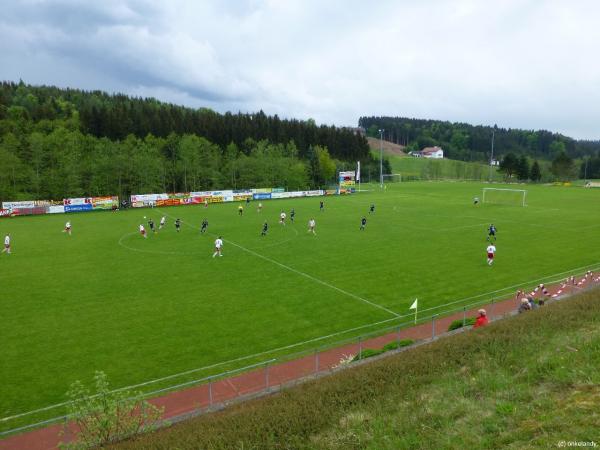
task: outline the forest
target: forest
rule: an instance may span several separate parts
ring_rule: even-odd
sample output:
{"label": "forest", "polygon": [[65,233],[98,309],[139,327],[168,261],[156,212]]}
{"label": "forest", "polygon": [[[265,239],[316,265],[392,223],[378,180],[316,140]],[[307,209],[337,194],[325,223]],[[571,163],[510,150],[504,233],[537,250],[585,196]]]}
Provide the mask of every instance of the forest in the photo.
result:
{"label": "forest", "polygon": [[509,154],[509,165],[514,166],[514,158],[523,157],[533,161],[538,160],[554,161],[558,156],[564,154],[573,160],[579,160],[580,174],[583,179],[586,159],[590,178],[600,178],[600,169],[595,169],[600,163],[600,141],[577,140],[545,130],[534,130],[511,129],[452,122],[398,117],[361,117],[358,124],[364,128],[370,137],[379,137],[378,129],[383,129],[383,139],[407,146],[406,152],[437,145],[444,149],[446,157],[458,160],[487,162],[491,159],[492,134],[494,138],[494,159],[499,161]]}
{"label": "forest", "polygon": [[[366,138],[350,129],[319,125],[313,121],[285,120],[259,112],[254,114],[220,114],[208,109],[194,109],[166,103],[150,98],[137,98],[100,92],[3,82],[0,86],[0,201],[26,199],[61,199],[65,197],[115,195],[125,197],[133,193],[166,192],[184,192],[226,188],[283,187],[289,189],[304,189],[334,184],[336,171],[354,169],[359,159],[365,168],[379,164],[372,159]],[[390,172],[387,161],[383,170]]]}
{"label": "forest", "polygon": [[[117,195],[123,198],[136,193],[197,191],[228,188],[281,187],[291,190],[333,186],[338,170],[352,170],[361,161],[363,174],[379,174],[379,162],[374,160],[365,137],[354,129],[316,124],[314,120],[281,119],[264,113],[218,113],[206,108],[196,109],[162,102],[152,98],[140,98],[102,92],[27,85],[21,81],[0,83],[0,201],[42,199],[58,200],[67,197]],[[489,161],[492,133],[495,141],[495,157],[507,179],[532,180],[587,178],[600,178],[600,141],[579,141],[548,131],[530,131],[396,117],[360,117],[359,124],[369,136],[379,137],[378,129],[384,128],[384,139],[406,145],[408,151],[434,145],[443,146],[447,158],[466,161]],[[384,160],[383,169],[386,174],[391,172],[389,161]],[[544,167],[549,167],[549,173],[540,176]]]}

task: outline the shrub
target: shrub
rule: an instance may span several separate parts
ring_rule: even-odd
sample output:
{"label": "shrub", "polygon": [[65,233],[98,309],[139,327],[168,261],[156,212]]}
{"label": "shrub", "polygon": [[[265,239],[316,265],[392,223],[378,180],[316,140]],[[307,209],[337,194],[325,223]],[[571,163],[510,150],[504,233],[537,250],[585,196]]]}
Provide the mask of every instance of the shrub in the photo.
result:
{"label": "shrub", "polygon": [[[94,378],[96,386],[96,394],[91,394],[87,388],[78,380],[71,385],[68,395],[70,402],[68,408],[68,415],[74,421],[77,431],[74,441],[59,444],[62,449],[75,450],[99,447],[112,442],[131,437],[156,428],[156,424],[164,410],[155,406],[144,400],[135,399],[139,394],[123,391],[110,391],[106,373],[97,371]],[[62,434],[69,434],[69,424],[66,424]]]}
{"label": "shrub", "polygon": [[384,353],[384,349],[363,349],[361,353],[357,354],[353,359],[353,361],[357,361],[363,359],[364,359],[378,355]]}
{"label": "shrub", "polygon": [[[457,319],[451,323],[448,329],[448,331],[452,331],[463,327],[463,320],[461,319]],[[472,317],[468,317],[465,321],[465,326],[471,326],[475,324],[476,318]]]}
{"label": "shrub", "polygon": [[384,352],[385,351],[389,351],[394,350],[398,348],[405,347],[413,344],[415,340],[409,339],[403,339],[399,341],[394,341],[387,344],[383,347]]}
{"label": "shrub", "polygon": [[385,352],[399,348],[411,345],[414,343],[414,340],[408,339],[403,339],[403,340],[391,342],[387,344],[381,349],[366,349],[362,350],[361,355],[357,354],[351,361],[356,361],[379,355]]}

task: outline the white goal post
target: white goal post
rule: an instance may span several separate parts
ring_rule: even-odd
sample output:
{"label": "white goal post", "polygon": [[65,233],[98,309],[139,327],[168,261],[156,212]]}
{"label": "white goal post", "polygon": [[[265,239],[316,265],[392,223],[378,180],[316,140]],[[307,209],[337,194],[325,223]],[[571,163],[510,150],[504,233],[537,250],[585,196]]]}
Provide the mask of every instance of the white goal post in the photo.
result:
{"label": "white goal post", "polygon": [[483,188],[482,203],[509,204],[517,204],[521,206],[527,206],[526,201],[527,190],[500,188]]}
{"label": "white goal post", "polygon": [[396,173],[392,174],[384,174],[383,177],[383,181],[386,182],[402,182],[402,174],[400,173]]}

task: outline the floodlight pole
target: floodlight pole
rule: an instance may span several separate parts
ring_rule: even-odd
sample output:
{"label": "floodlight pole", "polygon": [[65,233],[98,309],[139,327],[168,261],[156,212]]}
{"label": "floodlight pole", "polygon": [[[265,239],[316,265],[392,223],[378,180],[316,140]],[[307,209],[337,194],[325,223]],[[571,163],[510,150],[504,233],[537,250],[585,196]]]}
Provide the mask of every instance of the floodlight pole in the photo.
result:
{"label": "floodlight pole", "polygon": [[495,126],[492,133],[491,150],[490,164],[489,173],[489,180],[490,184],[492,180],[492,167],[494,159],[493,160],[494,154],[494,146],[495,128],[496,128]]}
{"label": "floodlight pole", "polygon": [[383,189],[383,145],[382,143],[383,139],[383,135],[384,129],[379,129],[380,139],[380,188]]}

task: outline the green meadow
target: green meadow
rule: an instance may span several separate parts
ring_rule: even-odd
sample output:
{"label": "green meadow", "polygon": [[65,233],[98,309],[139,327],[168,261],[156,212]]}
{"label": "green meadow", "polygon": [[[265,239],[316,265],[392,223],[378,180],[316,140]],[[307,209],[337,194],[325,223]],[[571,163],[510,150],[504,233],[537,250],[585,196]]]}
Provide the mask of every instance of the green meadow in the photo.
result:
{"label": "green meadow", "polygon": [[[244,214],[239,217],[236,203],[195,206],[0,219],[0,235],[12,234],[13,255],[0,254],[2,359],[0,370],[0,416],[7,417],[64,401],[68,386],[75,380],[91,381],[95,370],[104,370],[115,389],[199,368],[194,374],[168,380],[172,384],[312,348],[410,320],[408,308],[417,297],[422,311],[454,301],[454,306],[513,294],[518,287],[528,287],[600,266],[600,190],[576,187],[527,186],[527,207],[522,207],[507,194],[507,204],[473,204],[473,196],[481,197],[484,184],[452,182],[389,183],[383,191],[372,185],[356,195],[324,198],[325,211],[319,212],[319,197],[265,201],[259,213],[256,200],[245,206]],[[491,267],[486,264],[487,228],[492,222],[498,229],[496,262]],[[143,240],[136,229],[151,217],[157,225],[162,215],[167,217],[167,227]],[[18,420],[1,422],[2,429],[63,413],[60,408]],[[212,257],[216,235],[224,239],[223,257]],[[306,232],[309,218],[316,218],[316,236]],[[73,223],[73,236],[61,232],[67,219]],[[288,212],[288,225],[277,224],[280,211]],[[205,217],[209,222],[208,233],[201,235],[198,228]],[[264,220],[269,224],[268,236],[259,236]],[[174,218],[184,221],[180,233],[175,232]],[[367,217],[366,230],[359,231],[361,217]],[[290,209],[295,208],[296,223],[289,222]],[[375,214],[369,214],[369,205],[375,204]]]}

